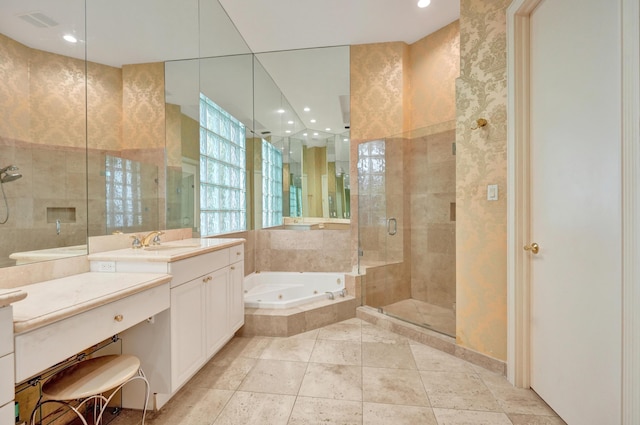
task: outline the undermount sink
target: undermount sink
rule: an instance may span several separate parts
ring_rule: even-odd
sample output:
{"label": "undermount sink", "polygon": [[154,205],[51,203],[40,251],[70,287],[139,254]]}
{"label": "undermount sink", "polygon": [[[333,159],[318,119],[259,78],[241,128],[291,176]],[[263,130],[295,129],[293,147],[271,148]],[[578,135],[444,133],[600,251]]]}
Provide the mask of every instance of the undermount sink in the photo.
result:
{"label": "undermount sink", "polygon": [[162,251],[166,250],[187,249],[191,249],[200,247],[202,245],[153,245],[145,247],[142,249],[149,251]]}

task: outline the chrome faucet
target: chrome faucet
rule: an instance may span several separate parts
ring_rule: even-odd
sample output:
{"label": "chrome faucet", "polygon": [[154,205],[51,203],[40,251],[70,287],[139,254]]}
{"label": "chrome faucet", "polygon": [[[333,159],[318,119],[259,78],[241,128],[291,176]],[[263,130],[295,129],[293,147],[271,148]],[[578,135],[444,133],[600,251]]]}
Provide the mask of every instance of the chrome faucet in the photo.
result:
{"label": "chrome faucet", "polygon": [[144,248],[145,247],[152,245],[160,245],[160,236],[164,234],[164,232],[162,231],[153,231],[145,235],[141,240],[141,244]]}

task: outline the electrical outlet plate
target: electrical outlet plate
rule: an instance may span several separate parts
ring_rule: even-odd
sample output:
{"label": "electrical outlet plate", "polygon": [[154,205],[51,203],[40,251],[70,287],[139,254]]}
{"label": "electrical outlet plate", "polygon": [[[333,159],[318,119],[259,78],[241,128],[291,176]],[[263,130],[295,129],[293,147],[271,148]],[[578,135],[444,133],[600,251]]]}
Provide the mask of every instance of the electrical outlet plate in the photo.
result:
{"label": "electrical outlet plate", "polygon": [[101,272],[115,272],[116,266],[114,261],[101,261],[98,266],[98,270]]}

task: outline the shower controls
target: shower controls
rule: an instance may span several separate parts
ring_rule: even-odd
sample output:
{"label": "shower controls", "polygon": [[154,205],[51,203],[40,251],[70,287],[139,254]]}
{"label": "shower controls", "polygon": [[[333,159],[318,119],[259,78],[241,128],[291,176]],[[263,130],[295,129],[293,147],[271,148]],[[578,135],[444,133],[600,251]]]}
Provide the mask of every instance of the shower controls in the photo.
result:
{"label": "shower controls", "polygon": [[538,244],[534,242],[530,245],[526,245],[522,248],[526,251],[530,251],[534,254],[536,254],[539,252],[539,248],[540,249]]}

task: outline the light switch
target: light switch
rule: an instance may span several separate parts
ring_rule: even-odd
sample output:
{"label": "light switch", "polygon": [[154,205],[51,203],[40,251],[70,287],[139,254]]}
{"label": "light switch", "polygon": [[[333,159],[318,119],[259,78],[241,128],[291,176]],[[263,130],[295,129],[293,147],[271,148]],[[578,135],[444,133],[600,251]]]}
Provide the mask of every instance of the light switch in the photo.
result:
{"label": "light switch", "polygon": [[498,186],[499,185],[496,184],[492,185],[488,185],[487,188],[487,200],[492,201],[497,201],[498,199]]}

